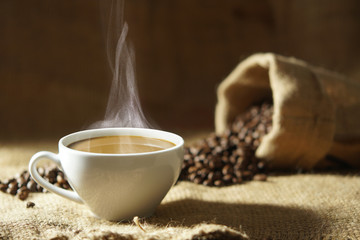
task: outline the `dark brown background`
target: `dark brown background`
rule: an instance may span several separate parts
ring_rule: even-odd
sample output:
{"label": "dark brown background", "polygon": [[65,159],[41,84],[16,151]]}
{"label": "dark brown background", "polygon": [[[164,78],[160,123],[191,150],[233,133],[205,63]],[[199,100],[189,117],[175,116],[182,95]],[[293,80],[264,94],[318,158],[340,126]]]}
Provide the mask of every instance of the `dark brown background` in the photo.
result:
{"label": "dark brown background", "polygon": [[[253,53],[270,51],[299,58],[355,78],[359,77],[360,53],[360,2],[356,0],[221,0],[132,0],[125,2],[125,19],[129,25],[130,40],[135,47],[138,85],[145,113],[161,128],[185,134],[189,132],[213,129],[213,118],[217,86],[241,60]],[[58,137],[73,131],[85,128],[91,123],[102,118],[105,109],[111,78],[105,55],[105,47],[98,1],[82,0],[71,1],[53,0],[0,0],[0,141],[39,139]]]}

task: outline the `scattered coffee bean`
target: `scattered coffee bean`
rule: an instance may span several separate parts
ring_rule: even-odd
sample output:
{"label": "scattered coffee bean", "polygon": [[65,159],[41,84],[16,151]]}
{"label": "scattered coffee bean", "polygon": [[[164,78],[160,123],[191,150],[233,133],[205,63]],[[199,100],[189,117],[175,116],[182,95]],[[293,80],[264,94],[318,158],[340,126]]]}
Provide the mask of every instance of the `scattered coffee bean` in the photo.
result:
{"label": "scattered coffee bean", "polygon": [[0,191],[5,192],[7,191],[8,185],[3,183],[1,183],[0,186]]}
{"label": "scattered coffee bean", "polygon": [[27,188],[32,192],[36,192],[37,188],[37,184],[34,180],[30,180],[27,184]]}
{"label": "scattered coffee bean", "polygon": [[35,203],[29,201],[28,203],[27,201],[26,207],[29,208],[33,208],[35,205]]}
{"label": "scattered coffee bean", "polygon": [[18,188],[18,183],[15,181],[11,181],[13,182],[10,182],[8,186],[7,193],[11,194],[12,195],[16,195]]}
{"label": "scattered coffee bean", "polygon": [[269,103],[264,103],[259,106],[254,106],[242,115],[237,117],[231,126],[227,129],[223,135],[217,135],[213,133],[206,138],[200,141],[197,145],[185,148],[184,161],[179,179],[209,186],[221,186],[241,183],[248,180],[266,181],[267,177],[266,172],[267,170],[265,162],[255,157],[255,151],[260,144],[264,136],[271,131],[272,123],[273,105]]}
{"label": "scattered coffee bean", "polygon": [[[34,181],[31,177],[30,173],[26,170],[19,174],[18,174],[13,178],[4,181],[0,181],[0,191],[5,192],[3,193],[8,193],[14,196],[16,195],[20,200],[26,200],[31,192],[47,192],[47,190],[43,188]],[[38,168],[39,174],[51,183],[52,183],[59,187],[66,189],[71,189],[63,173],[56,167],[49,166],[45,168]]]}
{"label": "scattered coffee bean", "polygon": [[21,187],[19,190],[18,188],[17,195],[20,200],[24,200],[27,199],[28,196],[30,192],[30,190],[25,187],[27,186],[25,186]]}

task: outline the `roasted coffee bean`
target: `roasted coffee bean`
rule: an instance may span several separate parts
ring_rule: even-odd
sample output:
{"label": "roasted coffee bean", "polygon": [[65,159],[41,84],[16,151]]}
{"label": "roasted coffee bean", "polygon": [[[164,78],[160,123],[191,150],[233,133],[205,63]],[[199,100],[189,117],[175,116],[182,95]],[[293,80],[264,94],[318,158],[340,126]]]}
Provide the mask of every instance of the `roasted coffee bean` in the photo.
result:
{"label": "roasted coffee bean", "polygon": [[29,192],[36,192],[37,190],[37,185],[35,181],[34,180],[30,180],[27,184],[27,188],[31,191]]}
{"label": "roasted coffee bean", "polygon": [[244,179],[250,179],[252,177],[253,173],[251,171],[247,170],[246,170],[242,172],[242,175]]}
{"label": "roasted coffee bean", "polygon": [[232,179],[232,183],[235,184],[242,183],[243,179],[242,181],[242,178],[233,177]]}
{"label": "roasted coffee bean", "polygon": [[197,176],[198,175],[194,172],[189,175],[189,179],[192,181],[194,181],[194,180]]}
{"label": "roasted coffee bean", "polygon": [[199,176],[196,176],[193,181],[194,183],[199,184],[201,183],[203,179]]}
{"label": "roasted coffee bean", "polygon": [[237,161],[238,156],[233,155],[229,157],[229,160],[230,164],[235,165]]}
{"label": "roasted coffee bean", "polygon": [[266,181],[266,163],[255,157],[255,151],[260,144],[264,136],[271,131],[273,108],[272,104],[264,103],[260,106],[253,106],[246,112],[235,119],[233,123],[223,134],[219,135],[212,133],[206,138],[202,140],[196,145],[185,148],[184,162],[182,166],[182,171],[178,180],[187,180],[208,186],[220,186],[232,184],[236,184],[251,180]]}
{"label": "roasted coffee bean", "polygon": [[18,189],[18,193],[22,191],[29,191],[29,189],[25,186],[22,187]]}
{"label": "roasted coffee bean", "polygon": [[236,170],[235,172],[235,176],[238,178],[242,178],[243,175],[241,170]]}
{"label": "roasted coffee bean", "polygon": [[228,183],[232,182],[232,178],[233,178],[231,174],[228,174],[223,177],[223,181],[226,183]]}
{"label": "roasted coffee bean", "polygon": [[253,180],[258,181],[266,181],[267,179],[267,175],[263,174],[255,174],[253,178]]}
{"label": "roasted coffee bean", "polygon": [[222,147],[218,145],[218,146],[215,147],[213,151],[216,153],[214,154],[222,154],[224,150],[224,148],[222,148]]}
{"label": "roasted coffee bean", "polygon": [[234,171],[232,166],[229,164],[225,165],[222,169],[222,174],[225,175],[232,175],[233,171]]}
{"label": "roasted coffee bean", "polygon": [[52,169],[47,168],[46,170],[45,168],[46,177],[49,178],[56,178],[58,170],[55,168],[50,168]]}
{"label": "roasted coffee bean", "polygon": [[36,190],[36,192],[43,192],[43,187],[39,185],[37,185]]}
{"label": "roasted coffee bean", "polygon": [[207,180],[212,181],[210,182],[214,182],[215,178],[214,180],[214,172],[213,171],[209,172],[209,173],[207,177]]}
{"label": "roasted coffee bean", "polygon": [[260,137],[260,133],[257,131],[256,131],[252,133],[252,138],[254,139],[258,139]]}
{"label": "roasted coffee bean", "polygon": [[71,189],[71,188],[67,181],[66,182],[62,184],[62,188],[67,189]]}
{"label": "roasted coffee bean", "polygon": [[58,174],[56,179],[57,181],[57,183],[62,184],[64,184],[66,181],[64,178],[63,174]]}
{"label": "roasted coffee bean", "polygon": [[33,208],[35,205],[35,203],[29,201],[28,203],[27,201],[26,207],[29,208]]}
{"label": "roasted coffee bean", "polygon": [[203,162],[197,161],[195,162],[195,166],[198,170],[199,169],[203,167]]}
{"label": "roasted coffee bean", "polygon": [[252,138],[250,135],[247,135],[244,139],[245,143],[249,144],[250,145],[251,144],[253,139]]}
{"label": "roasted coffee bean", "polygon": [[45,169],[41,167],[37,168],[37,170],[40,176],[44,177],[45,173]]}
{"label": "roasted coffee bean", "polygon": [[217,158],[213,159],[209,164],[209,167],[212,169],[218,169],[222,167],[222,163],[221,159]]}
{"label": "roasted coffee bean", "polygon": [[[4,181],[0,181],[0,191],[8,193],[12,195],[17,195],[20,200],[25,200],[28,196],[30,192],[49,192],[43,188],[34,181],[31,177],[29,171],[24,171],[19,173],[14,177]],[[50,167],[42,168],[42,167],[37,169],[40,175],[48,181],[53,184],[59,187],[66,189],[71,189],[63,173],[56,167]]]}
{"label": "roasted coffee bean", "polygon": [[193,147],[192,146],[189,150],[189,153],[195,156],[196,155],[197,155],[200,150],[200,149]]}
{"label": "roasted coffee bean", "polygon": [[242,163],[243,163],[242,159],[238,159],[238,162],[233,166],[234,170],[234,171],[238,172],[242,170],[243,170],[242,167]]}
{"label": "roasted coffee bean", "polygon": [[0,191],[5,192],[6,192],[6,191],[8,187],[8,185],[3,183],[1,183],[0,186]]}
{"label": "roasted coffee bean", "polygon": [[25,178],[22,176],[20,176],[17,180],[18,184],[18,188],[22,188],[20,187],[26,186],[27,182]]}
{"label": "roasted coffee bean", "polygon": [[208,168],[203,168],[199,170],[197,171],[199,172],[197,172],[199,176],[203,177],[201,178],[206,178],[208,175],[210,171]]}
{"label": "roasted coffee bean", "polygon": [[7,193],[11,194],[12,195],[16,195],[18,188],[18,183],[15,181],[13,181],[9,183],[8,186]]}
{"label": "roasted coffee bean", "polygon": [[195,173],[198,169],[198,167],[194,166],[190,166],[188,169],[188,173]]}
{"label": "roasted coffee bean", "polygon": [[260,140],[258,139],[254,139],[256,140],[253,140],[252,145],[255,147],[253,148],[257,148],[260,144]]}
{"label": "roasted coffee bean", "polygon": [[16,182],[16,178],[11,178],[9,179],[4,182],[5,184],[9,184],[15,182]]}
{"label": "roasted coffee bean", "polygon": [[25,200],[27,199],[30,192],[31,191],[24,186],[22,187],[19,189],[18,188],[17,195],[20,200]]}
{"label": "roasted coffee bean", "polygon": [[186,161],[191,161],[192,159],[192,155],[187,152],[185,148],[185,152],[184,159]]}
{"label": "roasted coffee bean", "polygon": [[199,161],[203,162],[206,158],[206,155],[203,153],[198,156]]}
{"label": "roasted coffee bean", "polygon": [[214,185],[217,186],[223,186],[224,184],[225,183],[221,180],[216,180],[215,182],[214,180]]}
{"label": "roasted coffee bean", "polygon": [[29,172],[28,171],[24,171],[22,174],[22,175],[27,182],[29,181],[31,177]]}
{"label": "roasted coffee bean", "polygon": [[205,155],[205,156],[211,152],[211,149],[209,145],[208,144],[204,144],[202,153]]}
{"label": "roasted coffee bean", "polygon": [[212,186],[212,181],[208,179],[206,179],[203,181],[203,185],[208,186]]}

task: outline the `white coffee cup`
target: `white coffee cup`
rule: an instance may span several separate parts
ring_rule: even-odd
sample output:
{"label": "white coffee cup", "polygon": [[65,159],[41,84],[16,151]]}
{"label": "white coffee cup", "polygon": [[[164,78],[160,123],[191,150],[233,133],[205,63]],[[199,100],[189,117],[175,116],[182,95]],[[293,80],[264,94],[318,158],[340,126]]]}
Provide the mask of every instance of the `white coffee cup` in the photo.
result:
{"label": "white coffee cup", "polygon": [[[92,212],[98,217],[116,221],[130,219],[135,216],[143,217],[151,215],[176,181],[180,173],[183,160],[183,150],[184,140],[178,135],[168,132],[158,130],[141,128],[103,128],[76,132],[61,138],[58,145],[59,153],[55,154],[51,152],[43,151],[37,153],[30,159],[29,170],[34,180],[44,188],[65,198],[87,205]],[[72,149],[67,147],[72,143],[82,140],[96,137],[126,135],[147,137],[161,139],[172,142],[175,146],[162,150],[151,152],[124,154],[109,154],[85,152]],[[53,161],[64,172],[73,191],[62,189],[52,184],[41,177],[37,171],[37,162],[43,158],[47,158]]]}

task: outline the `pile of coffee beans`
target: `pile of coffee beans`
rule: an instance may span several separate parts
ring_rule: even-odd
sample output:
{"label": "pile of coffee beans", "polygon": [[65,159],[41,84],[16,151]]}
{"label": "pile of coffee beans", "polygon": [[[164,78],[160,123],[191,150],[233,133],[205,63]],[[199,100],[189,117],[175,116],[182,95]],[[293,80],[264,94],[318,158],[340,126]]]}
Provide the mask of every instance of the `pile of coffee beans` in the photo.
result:
{"label": "pile of coffee beans", "polygon": [[[11,178],[5,181],[0,181],[0,191],[11,194],[11,195],[16,196],[21,200],[26,200],[28,197],[30,192],[47,192],[47,190],[43,188],[34,181],[31,177],[29,171],[23,171],[22,173],[17,175],[13,178]],[[56,167],[52,167],[48,167],[42,168],[41,167],[37,169],[39,174],[46,180],[55,185],[62,188],[67,189],[71,189],[69,184],[64,175],[62,171],[61,171]]]}
{"label": "pile of coffee beans", "polygon": [[195,146],[185,148],[184,162],[179,180],[184,180],[209,186],[221,186],[240,183],[251,180],[265,181],[267,178],[266,172],[267,172],[266,162],[262,161],[255,157],[255,152],[257,148],[266,134],[271,131],[272,123],[273,105],[270,103],[264,103],[252,107],[242,115],[237,117],[232,125],[226,131],[223,135],[217,135],[213,133],[207,138],[202,140]]}

